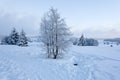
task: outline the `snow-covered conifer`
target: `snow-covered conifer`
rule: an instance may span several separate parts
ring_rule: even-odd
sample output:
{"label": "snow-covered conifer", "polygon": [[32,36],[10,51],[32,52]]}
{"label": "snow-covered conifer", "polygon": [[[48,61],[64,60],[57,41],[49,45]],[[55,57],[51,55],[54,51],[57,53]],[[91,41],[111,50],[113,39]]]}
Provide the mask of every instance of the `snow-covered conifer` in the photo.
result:
{"label": "snow-covered conifer", "polygon": [[85,46],[85,40],[84,35],[82,35],[79,40],[78,42],[78,46]]}
{"label": "snow-covered conifer", "polygon": [[15,45],[17,44],[19,37],[19,35],[15,28],[14,27],[10,35],[8,40],[8,44]]}
{"label": "snow-covered conifer", "polygon": [[28,45],[28,41],[24,31],[22,30],[19,36],[19,38],[17,44],[19,46],[27,46]]}

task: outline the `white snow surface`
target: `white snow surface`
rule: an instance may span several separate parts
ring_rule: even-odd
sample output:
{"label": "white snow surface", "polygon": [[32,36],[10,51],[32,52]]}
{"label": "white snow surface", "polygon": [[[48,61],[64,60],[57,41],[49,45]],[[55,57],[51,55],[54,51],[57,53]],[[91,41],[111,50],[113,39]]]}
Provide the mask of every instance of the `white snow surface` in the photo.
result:
{"label": "white snow surface", "polygon": [[[45,56],[44,51],[42,48],[41,44],[40,44],[36,42],[32,42],[34,43],[29,43],[29,46],[27,47],[23,47],[8,45],[0,45],[0,80],[120,80],[120,75],[119,77],[120,71],[120,46],[113,45],[113,47],[110,47],[110,45],[103,45],[101,41],[100,44],[100,45],[96,47],[97,46],[87,46],[83,47],[71,45],[67,52],[65,54],[63,58],[56,59],[49,59]],[[77,64],[76,66],[73,64]]]}

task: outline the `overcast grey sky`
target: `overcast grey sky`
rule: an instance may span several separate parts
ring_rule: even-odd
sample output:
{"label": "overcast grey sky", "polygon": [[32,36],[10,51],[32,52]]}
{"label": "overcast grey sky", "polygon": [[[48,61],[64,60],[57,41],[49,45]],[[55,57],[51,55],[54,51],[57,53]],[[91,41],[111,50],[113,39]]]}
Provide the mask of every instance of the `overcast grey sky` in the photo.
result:
{"label": "overcast grey sky", "polygon": [[88,37],[102,38],[109,37],[120,37],[120,0],[0,0],[0,35],[4,35],[9,34],[12,28],[14,27],[19,31],[23,28],[28,35],[37,35],[39,32],[40,22],[41,18],[45,12],[47,12],[51,6],[52,7],[57,8],[60,14],[63,18],[65,18],[67,24],[71,29],[75,36],[80,36],[81,34],[85,34],[87,38]]}

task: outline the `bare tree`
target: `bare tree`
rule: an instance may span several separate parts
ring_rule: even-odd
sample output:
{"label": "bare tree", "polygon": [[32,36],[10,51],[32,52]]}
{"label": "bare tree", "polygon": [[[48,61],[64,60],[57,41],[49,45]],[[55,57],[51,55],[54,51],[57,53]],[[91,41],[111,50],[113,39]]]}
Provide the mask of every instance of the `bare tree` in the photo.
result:
{"label": "bare tree", "polygon": [[41,26],[40,24],[41,28],[41,32],[40,30],[41,34],[41,40],[44,44],[45,45],[48,56],[49,57],[53,57],[55,59],[67,48],[68,44],[68,39],[70,38],[68,38],[70,34],[69,28],[67,26],[64,20],[64,19],[61,18],[57,11],[57,9],[55,9],[51,8],[44,16],[41,21]]}

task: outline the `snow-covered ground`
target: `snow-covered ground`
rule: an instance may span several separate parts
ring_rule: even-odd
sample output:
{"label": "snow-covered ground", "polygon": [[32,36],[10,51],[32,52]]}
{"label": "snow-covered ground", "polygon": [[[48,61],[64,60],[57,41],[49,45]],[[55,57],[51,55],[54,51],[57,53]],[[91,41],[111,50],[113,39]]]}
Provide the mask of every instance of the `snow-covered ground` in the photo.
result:
{"label": "snow-covered ground", "polygon": [[[113,47],[110,47],[110,45],[103,45],[101,41],[100,44],[98,47],[89,47],[91,46],[85,47],[73,46],[72,44],[62,59],[56,59],[58,60],[51,59],[47,59],[44,54],[44,52],[42,48],[39,43],[32,42],[34,43],[30,43],[28,47],[22,47],[7,45],[0,45],[0,80],[119,80],[120,78],[119,74],[120,72],[120,46],[113,45]],[[76,66],[73,64],[77,64]]]}

